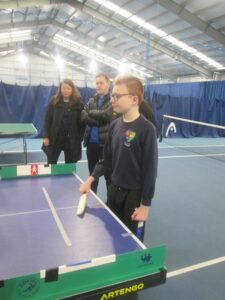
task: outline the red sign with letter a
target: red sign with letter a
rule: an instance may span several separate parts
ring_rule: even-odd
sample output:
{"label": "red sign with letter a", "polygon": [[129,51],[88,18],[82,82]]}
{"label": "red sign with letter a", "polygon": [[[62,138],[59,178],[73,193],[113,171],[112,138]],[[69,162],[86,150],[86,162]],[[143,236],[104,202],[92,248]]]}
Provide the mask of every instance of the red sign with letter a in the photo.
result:
{"label": "red sign with letter a", "polygon": [[30,171],[31,175],[36,176],[34,175],[38,175],[38,165],[31,165]]}

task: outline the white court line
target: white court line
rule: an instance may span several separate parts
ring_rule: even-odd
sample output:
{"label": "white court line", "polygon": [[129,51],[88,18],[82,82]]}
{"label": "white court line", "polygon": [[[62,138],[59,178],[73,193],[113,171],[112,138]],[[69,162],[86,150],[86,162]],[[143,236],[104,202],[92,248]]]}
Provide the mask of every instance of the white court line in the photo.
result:
{"label": "white court line", "polygon": [[46,199],[50,208],[56,223],[61,234],[67,246],[71,246],[72,244],[67,234],[59,217],[53,204],[47,191],[43,186],[42,189],[44,193]]}
{"label": "white court line", "polygon": [[[213,145],[208,144],[210,145],[173,145],[159,146],[158,149],[168,149],[191,148],[210,148],[217,147],[217,148],[221,147],[225,147],[225,144],[217,145],[211,144]],[[4,151],[4,150],[0,152],[1,154],[14,153],[23,153],[25,152],[21,150],[17,151],[13,150],[8,150]],[[41,153],[44,151],[40,150],[28,150],[27,153]],[[84,149],[83,147],[82,151],[86,151],[85,147]]]}
{"label": "white court line", "polygon": [[[220,153],[218,154],[201,154],[185,155],[176,155],[164,156],[160,156],[157,158],[161,159],[165,159],[180,158],[186,158],[203,157],[210,157],[225,156],[225,153]],[[78,163],[86,163],[89,161],[85,160],[82,160],[78,161]]]}
{"label": "white court line", "polygon": [[222,144],[220,145],[173,145],[175,146],[171,145],[170,145],[158,147],[158,149],[169,149],[173,148],[171,149],[187,148],[208,148],[221,147],[225,147],[225,143],[224,145]]}
{"label": "white court line", "polygon": [[[218,154],[201,154],[185,155],[176,155],[164,156],[160,156],[157,158],[161,159],[165,159],[182,158],[187,158],[204,157],[214,157],[225,156],[225,153],[220,153]],[[76,163],[86,163],[89,161],[87,160],[81,160]],[[1,164],[1,166],[10,166],[10,165],[14,166],[16,164]],[[45,162],[31,162],[33,163],[28,163],[31,164],[42,164]],[[58,161],[58,164],[63,164],[66,162],[62,161]]]}
{"label": "white court line", "polygon": [[[14,150],[10,150],[4,151],[4,150],[0,152],[2,154],[7,153],[5,154],[10,153],[15,153],[13,154],[18,153],[19,154],[20,153],[24,153],[24,151],[20,150],[16,151]],[[26,152],[29,153],[35,153],[38,152],[36,153],[43,152],[42,150],[30,150]]]}
{"label": "white court line", "polygon": [[[23,153],[25,152],[21,150],[15,151],[17,150],[8,150],[4,151],[5,150],[1,151],[0,150],[0,154],[8,154],[6,153],[12,154],[10,153],[14,154],[19,153],[17,154],[22,153]],[[28,150],[27,153],[43,153],[43,150]],[[82,149],[82,151],[86,151],[86,149]]]}
{"label": "white court line", "polygon": [[225,262],[225,256],[210,260],[197,264],[183,268],[167,273],[167,278],[171,278],[177,276],[187,273],[204,268],[215,265],[221,263]]}
{"label": "white court line", "polygon": [[182,155],[166,156],[159,156],[159,159],[164,159],[179,158],[187,158],[202,157],[212,157],[225,156],[225,152],[224,154],[203,154],[205,155],[201,154],[187,155]]}
{"label": "white court line", "polygon": [[[10,217],[24,215],[34,214],[36,213],[51,212],[51,210],[49,209],[45,209],[43,210],[29,211],[14,213],[8,214],[4,214],[0,215],[0,219],[2,217]],[[74,209],[77,207],[75,206],[67,206],[69,207],[64,207],[56,208],[56,210],[61,210]]]}

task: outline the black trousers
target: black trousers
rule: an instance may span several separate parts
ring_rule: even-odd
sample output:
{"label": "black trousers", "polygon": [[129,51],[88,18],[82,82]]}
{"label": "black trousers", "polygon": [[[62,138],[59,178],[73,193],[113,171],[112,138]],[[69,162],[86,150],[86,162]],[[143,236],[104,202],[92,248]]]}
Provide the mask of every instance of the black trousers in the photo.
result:
{"label": "black trousers", "polygon": [[138,221],[132,221],[131,217],[135,209],[136,208],[140,206],[141,199],[142,195],[142,191],[140,190],[129,190],[118,187],[112,184],[111,183],[108,187],[107,201],[107,205],[130,230],[142,241],[143,241],[144,237],[145,221],[142,227],[137,226],[140,225]]}
{"label": "black trousers", "polygon": [[[99,144],[93,144],[89,143],[87,146],[87,150],[86,152],[88,161],[88,165],[90,176],[94,170],[95,167],[99,160],[103,159],[103,152],[104,148],[103,146],[99,146]],[[96,193],[97,193],[97,189],[99,181],[100,180],[95,180],[92,185],[92,191]],[[105,176],[106,184],[107,188],[108,187],[110,179]]]}
{"label": "black trousers", "polygon": [[70,141],[69,137],[65,136],[66,137],[61,137],[57,139],[55,144],[54,147],[52,147],[50,152],[48,156],[48,164],[57,164],[58,159],[60,155],[61,151],[64,151],[65,159],[65,163],[74,163],[72,156],[72,153],[70,145]]}

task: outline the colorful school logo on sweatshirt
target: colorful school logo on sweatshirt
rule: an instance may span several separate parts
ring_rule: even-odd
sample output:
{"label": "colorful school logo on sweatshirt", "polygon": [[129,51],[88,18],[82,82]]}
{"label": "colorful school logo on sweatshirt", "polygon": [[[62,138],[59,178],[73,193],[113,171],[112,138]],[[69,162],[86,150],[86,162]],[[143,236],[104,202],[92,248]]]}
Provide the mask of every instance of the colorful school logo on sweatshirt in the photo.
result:
{"label": "colorful school logo on sweatshirt", "polygon": [[128,131],[124,132],[124,139],[125,137],[124,145],[128,147],[130,147],[131,143],[134,141],[136,134],[136,132],[130,130],[126,130]]}

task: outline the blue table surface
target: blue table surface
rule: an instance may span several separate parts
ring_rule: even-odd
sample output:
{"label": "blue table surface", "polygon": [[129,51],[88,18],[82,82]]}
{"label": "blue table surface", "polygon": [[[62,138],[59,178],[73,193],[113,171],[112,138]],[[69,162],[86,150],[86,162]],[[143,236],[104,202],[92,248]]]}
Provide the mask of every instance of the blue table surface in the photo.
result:
{"label": "blue table surface", "polygon": [[[127,234],[126,228],[119,223],[116,219],[93,194],[89,194],[88,199],[88,206],[84,215],[80,217],[76,215],[76,211],[80,195],[79,190],[80,181],[73,175],[66,176],[38,177],[34,178],[18,179],[0,181],[0,280],[4,280],[30,274],[36,273],[43,269],[50,269],[58,266],[76,263],[113,254],[120,254],[140,249],[143,248],[132,235]],[[56,224],[43,192],[42,187],[46,189],[57,211],[59,217],[72,243],[72,246],[67,246]]]}

